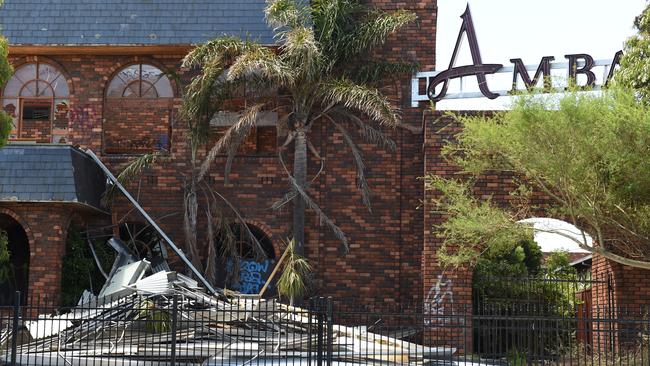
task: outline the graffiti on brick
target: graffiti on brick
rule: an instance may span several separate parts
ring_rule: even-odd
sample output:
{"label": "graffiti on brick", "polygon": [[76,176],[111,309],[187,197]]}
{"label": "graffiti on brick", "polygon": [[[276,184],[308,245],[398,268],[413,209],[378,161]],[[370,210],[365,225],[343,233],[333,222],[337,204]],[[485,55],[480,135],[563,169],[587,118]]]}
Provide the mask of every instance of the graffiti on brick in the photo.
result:
{"label": "graffiti on brick", "polygon": [[108,137],[106,139],[106,148],[107,152],[120,153],[145,152],[156,150],[168,150],[169,146],[169,136],[166,134],[160,134],[156,139],[149,136],[145,136],[137,138],[125,138],[121,136],[116,138]]}
{"label": "graffiti on brick", "polygon": [[95,109],[95,108],[89,105],[83,106],[70,108],[67,112],[70,123],[72,125],[76,128],[92,128],[97,121],[99,121],[99,113]]}
{"label": "graffiti on brick", "polygon": [[454,312],[454,301],[452,288],[453,284],[452,280],[446,278],[442,274],[438,276],[436,283],[428,290],[424,305],[424,321],[426,326],[433,327],[439,327],[452,323]]}
{"label": "graffiti on brick", "polygon": [[[260,292],[273,268],[274,261],[270,259],[267,259],[261,262],[253,260],[246,259],[239,262],[239,277],[237,281],[232,284],[232,288],[244,294],[255,294]],[[228,267],[233,268],[231,263],[229,260]],[[270,290],[272,285],[268,286]]]}

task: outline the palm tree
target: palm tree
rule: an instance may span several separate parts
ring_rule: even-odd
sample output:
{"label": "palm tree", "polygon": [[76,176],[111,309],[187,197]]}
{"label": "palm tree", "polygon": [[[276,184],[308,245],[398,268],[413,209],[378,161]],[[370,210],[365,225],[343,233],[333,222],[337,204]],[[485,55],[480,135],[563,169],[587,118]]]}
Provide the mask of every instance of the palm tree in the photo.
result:
{"label": "palm tree", "polygon": [[[290,187],[284,198],[273,205],[276,209],[293,202],[293,236],[298,254],[304,253],[305,211],[307,207],[314,211],[321,222],[327,224],[347,249],[349,244],[344,233],[320,208],[308,195],[308,152],[324,163],[312,141],[310,131],[318,124],[330,124],[341,133],[350,150],[356,165],[358,187],[364,204],[370,208],[370,192],[364,173],[364,165],[360,150],[348,129],[355,128],[362,139],[392,150],[396,145],[376,124],[392,128],[400,126],[400,114],[378,88],[381,82],[400,73],[413,72],[415,65],[409,62],[387,62],[372,57],[372,50],[385,42],[388,36],[417,19],[413,13],[401,10],[389,13],[362,5],[356,0],[270,0],[265,11],[267,21],[276,31],[277,47],[266,47],[255,42],[231,37],[217,38],[194,49],[184,60],[183,67],[199,69],[200,73],[192,81],[188,87],[183,107],[184,117],[206,127],[197,129],[200,138],[206,135],[208,123],[218,112],[232,108],[232,99],[243,98],[246,103],[237,120],[211,148],[198,169],[198,181],[204,179],[217,155],[227,154],[225,169],[226,180],[237,149],[254,127],[263,111],[278,111],[280,116],[277,123],[278,134],[287,138],[277,153],[289,179]],[[285,149],[293,146],[293,164],[290,170],[283,158]]]}

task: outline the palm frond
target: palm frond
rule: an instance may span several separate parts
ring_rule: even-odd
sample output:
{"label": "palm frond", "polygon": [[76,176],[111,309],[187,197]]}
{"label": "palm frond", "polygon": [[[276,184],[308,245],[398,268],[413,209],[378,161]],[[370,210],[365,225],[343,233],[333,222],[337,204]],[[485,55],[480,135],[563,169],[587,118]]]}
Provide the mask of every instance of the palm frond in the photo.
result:
{"label": "palm frond", "polygon": [[213,113],[220,108],[222,104],[243,82],[242,80],[227,81],[224,76],[226,67],[216,62],[208,65],[202,69],[202,73],[194,78],[187,87],[181,112],[183,118],[187,120],[190,127],[191,132],[196,133],[200,136],[206,136],[206,131],[195,131],[195,127],[199,127],[197,121],[208,121]]}
{"label": "palm frond", "polygon": [[293,177],[294,176],[289,175],[289,179],[291,184],[293,188],[296,192],[298,197],[302,198],[307,206],[316,213],[320,224],[326,224],[330,228],[337,239],[341,241],[345,248],[347,253],[349,250],[349,244],[344,232],[333,222],[311,198],[297,183]]}
{"label": "palm frond", "polygon": [[379,83],[383,83],[391,79],[395,79],[404,75],[411,75],[419,69],[419,64],[415,62],[403,62],[405,61],[394,62],[382,60],[368,60],[370,61],[365,61],[356,67],[354,67],[346,73],[353,81],[359,84],[370,84],[374,85]]}
{"label": "palm frond", "polygon": [[299,194],[291,187],[288,192],[286,192],[284,196],[279,200],[273,203],[272,207],[271,205],[272,210],[277,211],[281,210],[282,208],[295,199],[295,197]]}
{"label": "palm frond", "polygon": [[217,38],[196,47],[189,53],[185,57],[182,62],[182,67],[188,68],[199,67],[203,67],[209,64],[219,63],[222,65],[228,65],[237,57],[249,50],[252,46],[251,42],[242,40],[236,37],[228,36]]}
{"label": "palm frond", "polygon": [[[158,151],[152,153],[144,154],[133,160],[120,172],[116,178],[121,185],[126,185],[140,177],[142,171],[154,165],[156,161],[162,154],[162,153]],[[101,200],[102,206],[107,207],[114,197],[115,191],[115,185],[111,185],[104,193]]]}
{"label": "palm frond", "polygon": [[240,117],[225,133],[215,144],[208,153],[205,158],[200,167],[198,178],[199,181],[203,179],[217,155],[226,151],[234,144],[237,144],[245,139],[255,125],[257,121],[259,113],[264,105],[263,102],[252,106],[242,113]]}
{"label": "palm frond", "polygon": [[303,1],[287,0],[269,0],[265,9],[265,15],[268,23],[277,30],[283,28],[294,28],[306,25],[309,20],[309,12]]}
{"label": "palm frond", "polygon": [[349,147],[352,153],[357,171],[357,187],[360,191],[362,196],[362,201],[367,208],[372,212],[370,199],[371,191],[365,178],[365,166],[361,152],[348,132],[343,126],[332,119],[330,120],[342,134],[345,141]]}
{"label": "palm frond", "polygon": [[380,130],[375,128],[368,123],[362,120],[353,113],[346,110],[334,110],[328,113],[333,114],[341,117],[346,120],[351,122],[356,127],[359,134],[365,142],[371,143],[386,149],[392,152],[396,151],[396,144],[393,139]]}
{"label": "palm frond", "polygon": [[415,21],[417,17],[415,13],[407,10],[400,10],[390,13],[378,10],[371,12],[365,22],[358,25],[353,32],[342,38],[343,47],[341,49],[345,54],[345,58],[349,60],[357,55],[365,53],[382,44],[387,40],[388,36],[403,27]]}
{"label": "palm frond", "polygon": [[198,247],[197,237],[198,207],[198,203],[196,191],[195,192],[190,184],[189,190],[187,186],[184,197],[184,203],[183,207],[184,211],[183,220],[183,229],[185,241],[185,247],[187,250],[189,259],[196,268],[201,268],[201,264]]}
{"label": "palm frond", "polygon": [[[211,71],[195,77],[187,88],[181,112],[189,127],[189,139],[197,145],[204,144],[209,136],[209,129],[210,121],[218,112],[229,109],[227,103],[234,98],[250,98],[245,92],[249,89],[262,92],[274,89],[274,83],[254,75],[234,80],[226,80],[226,70],[221,70],[221,73]],[[267,98],[261,92],[254,97],[258,99]]]}
{"label": "palm frond", "polygon": [[322,87],[322,93],[326,104],[332,103],[341,105],[347,108],[353,109],[361,112],[378,122],[395,128],[400,122],[400,118],[397,111],[393,109],[388,99],[380,93],[377,89],[357,84],[348,79],[342,78],[325,83]]}
{"label": "palm frond", "polygon": [[283,33],[282,38],[282,44],[280,48],[281,52],[281,58],[289,65],[300,73],[310,78],[320,73],[319,65],[323,62],[322,57],[321,49],[315,38],[313,29],[308,27],[297,27]]}
{"label": "palm frond", "polygon": [[144,169],[151,167],[162,154],[162,153],[158,151],[151,153],[145,154],[135,159],[124,168],[117,177],[117,179],[122,185],[127,184],[140,176],[140,175]]}
{"label": "palm frond", "polygon": [[205,208],[206,221],[207,225],[206,232],[207,246],[208,251],[204,268],[205,277],[214,283],[217,279],[217,273],[216,269],[217,263],[216,261],[217,257],[217,250],[214,231],[215,225],[214,220],[216,214],[217,216],[218,209],[214,203],[210,201],[206,193],[204,192],[206,202],[210,202]]}
{"label": "palm frond", "polygon": [[237,57],[228,70],[227,76],[227,80],[231,81],[239,79],[243,79],[252,76],[256,76],[278,84],[279,86],[292,84],[295,74],[290,66],[285,64],[279,56],[271,49],[259,45]]}
{"label": "palm frond", "polygon": [[338,36],[347,34],[350,26],[359,18],[359,14],[365,10],[365,7],[356,0],[311,0],[312,17],[318,41],[326,48],[338,45],[338,42],[331,42]]}
{"label": "palm frond", "polygon": [[[212,203],[216,205],[217,198],[225,204],[235,216],[237,222],[245,229],[245,233],[250,240],[253,244],[252,248],[254,255],[256,259],[261,259],[265,257],[265,252],[261,244],[252,232],[246,221],[242,215],[230,201],[220,193],[212,188],[205,182],[203,182],[203,189],[209,193],[213,197]],[[222,224],[228,221],[223,213],[220,216],[220,223]]]}
{"label": "palm frond", "polygon": [[227,154],[226,162],[224,166],[224,184],[226,185],[230,184],[229,178],[232,167],[233,162],[240,145],[243,142],[242,139],[238,139],[232,142],[228,149]]}
{"label": "palm frond", "polygon": [[291,302],[303,296],[307,289],[305,282],[305,279],[311,271],[311,266],[307,260],[295,252],[295,242],[293,239],[289,241],[287,249],[287,254],[281,276],[278,280],[277,287],[279,294],[288,298],[291,299]]}
{"label": "palm frond", "polygon": [[217,229],[217,234],[220,239],[220,250],[218,254],[220,258],[231,263],[231,270],[226,271],[225,279],[224,281],[226,285],[236,283],[239,279],[240,262],[242,258],[236,236],[232,229],[231,225],[226,221],[222,220],[220,225]]}
{"label": "palm frond", "polygon": [[226,37],[213,40],[196,48],[184,60],[183,65],[187,67],[200,67],[201,73],[192,79],[186,90],[181,112],[184,119],[188,122],[190,129],[190,138],[199,143],[203,143],[207,135],[207,123],[216,110],[219,110],[223,102],[229,98],[235,90],[243,85],[243,80],[227,80],[225,74],[227,68],[240,55],[253,48],[253,44],[231,37]]}
{"label": "palm frond", "polygon": [[[209,121],[211,117],[219,108],[221,103],[215,101],[212,97],[212,86],[217,83],[204,75],[194,79],[186,89],[187,92],[181,110],[181,116],[187,122],[189,131],[188,130],[190,142],[197,145],[207,142],[209,127]],[[219,88],[219,90],[225,90],[228,88]]]}

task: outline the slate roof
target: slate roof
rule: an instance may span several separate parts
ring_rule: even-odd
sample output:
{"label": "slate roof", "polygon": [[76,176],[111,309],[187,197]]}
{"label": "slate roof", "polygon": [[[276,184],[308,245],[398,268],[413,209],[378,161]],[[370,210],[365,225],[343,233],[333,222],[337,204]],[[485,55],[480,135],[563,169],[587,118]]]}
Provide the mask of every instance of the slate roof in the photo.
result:
{"label": "slate roof", "polygon": [[100,210],[100,199],[106,185],[106,177],[92,159],[83,152],[69,145],[25,144],[9,144],[0,149],[0,201],[23,202],[63,202],[84,203]]}
{"label": "slate roof", "polygon": [[273,44],[273,32],[265,23],[263,10],[265,6],[265,0],[62,0],[5,0],[0,10],[0,23],[3,35],[7,37],[11,45],[177,45],[198,44],[225,34],[249,37],[265,44]]}

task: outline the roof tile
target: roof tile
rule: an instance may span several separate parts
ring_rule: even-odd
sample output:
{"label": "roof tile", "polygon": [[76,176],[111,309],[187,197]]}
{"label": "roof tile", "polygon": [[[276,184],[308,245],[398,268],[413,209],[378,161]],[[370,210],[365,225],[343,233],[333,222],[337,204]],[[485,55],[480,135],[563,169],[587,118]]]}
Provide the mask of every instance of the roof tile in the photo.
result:
{"label": "roof tile", "polygon": [[[211,38],[205,35],[230,35],[249,36],[266,44],[273,44],[273,32],[265,23],[263,13],[266,0],[245,0],[241,1],[225,0],[204,1],[200,0],[152,0],[148,1],[125,0],[6,0],[0,9],[0,21],[4,34],[12,44],[50,44],[73,45],[95,44],[152,45],[177,44],[200,44]],[[150,37],[153,32],[158,37]],[[79,36],[80,30],[85,37]]]}

